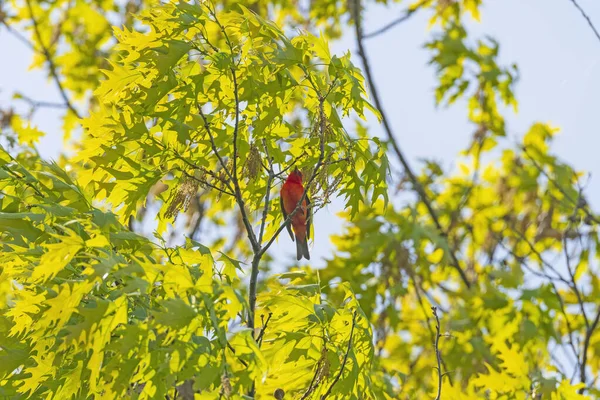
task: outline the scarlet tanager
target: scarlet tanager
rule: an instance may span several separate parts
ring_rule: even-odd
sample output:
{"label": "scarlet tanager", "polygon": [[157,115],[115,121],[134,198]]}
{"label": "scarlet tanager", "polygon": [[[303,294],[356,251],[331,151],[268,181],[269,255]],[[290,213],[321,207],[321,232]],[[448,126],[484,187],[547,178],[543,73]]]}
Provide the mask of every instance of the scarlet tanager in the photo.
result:
{"label": "scarlet tanager", "polygon": [[[306,195],[299,210],[292,216],[291,223],[287,225],[287,229],[293,242],[294,240],[294,233],[297,250],[297,261],[303,257],[310,261],[310,256],[308,246],[308,240],[310,237],[310,231],[312,216],[309,197]],[[280,193],[280,204],[284,219],[295,210],[304,192],[304,187],[302,183],[302,174],[296,167],[290,174],[282,186]]]}

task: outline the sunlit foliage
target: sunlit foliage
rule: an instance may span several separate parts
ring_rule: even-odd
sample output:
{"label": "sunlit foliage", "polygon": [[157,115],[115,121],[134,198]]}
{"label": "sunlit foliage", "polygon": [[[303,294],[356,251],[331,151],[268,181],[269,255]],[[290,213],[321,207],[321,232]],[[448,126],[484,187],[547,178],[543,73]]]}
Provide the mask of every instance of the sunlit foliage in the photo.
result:
{"label": "sunlit foliage", "polygon": [[[585,198],[586,177],[553,155],[552,142],[559,129],[536,121],[517,144],[507,140],[504,110],[517,108],[518,67],[503,65],[498,58],[500,46],[493,38],[473,38],[463,19],[480,19],[479,0],[375,1],[123,1],[12,1],[1,5],[1,23],[35,51],[31,67],[44,69],[60,91],[64,137],[74,149],[57,163],[40,160],[35,147],[44,130],[9,108],[0,114],[0,395],[9,398],[141,398],[412,399],[435,398],[452,399],[583,399],[600,397],[596,379],[600,369],[598,217]],[[384,3],[393,10],[406,7],[405,15],[427,12],[436,31],[422,43],[438,76],[433,99],[442,107],[462,105],[474,131],[453,175],[430,160],[413,179],[389,174],[392,138],[380,139],[363,127],[364,120],[382,121],[365,87],[365,75],[346,54],[332,55],[328,44],[374,3]],[[274,264],[268,252],[284,229],[277,190],[292,166],[304,172],[315,215],[336,196],[343,200],[343,233],[332,238],[334,248],[324,267]],[[29,104],[31,113],[46,105],[17,92],[14,101]],[[418,202],[399,196],[395,189],[420,192]],[[211,235],[199,235],[201,223]]]}

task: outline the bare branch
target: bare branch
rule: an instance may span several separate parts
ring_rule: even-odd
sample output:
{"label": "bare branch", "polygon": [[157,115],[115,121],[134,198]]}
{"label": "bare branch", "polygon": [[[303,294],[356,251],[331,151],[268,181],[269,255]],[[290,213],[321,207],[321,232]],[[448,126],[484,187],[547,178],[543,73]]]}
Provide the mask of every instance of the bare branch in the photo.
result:
{"label": "bare branch", "polygon": [[198,182],[203,185],[207,186],[220,192],[221,193],[231,196],[235,196],[234,193],[230,192],[225,189],[220,188],[210,183],[205,180],[200,179],[194,176],[183,170],[182,169],[183,174],[187,176],[189,178]]}
{"label": "bare branch", "polygon": [[584,198],[580,196],[578,199],[573,199],[558,183],[549,173],[545,171],[543,167],[536,161],[534,157],[530,154],[528,149],[524,146],[519,146],[523,151],[527,157],[533,164],[539,172],[545,176],[557,189],[557,190],[575,206],[580,208],[586,215],[590,220],[600,225],[600,218],[596,217],[590,210],[588,205]]}
{"label": "bare branch", "polygon": [[41,108],[69,108],[68,104],[64,103],[60,103],[34,100],[31,98],[27,96],[20,93],[18,95],[20,99],[26,102],[32,109]]}
{"label": "bare branch", "polygon": [[569,341],[568,343],[577,361],[577,368],[580,368],[579,357],[580,355],[578,351],[575,346],[573,338],[574,330],[569,320],[565,305],[564,300],[560,294],[554,282],[550,281],[550,283],[553,288],[555,294],[559,303],[561,310],[561,312],[564,316],[568,332]]}
{"label": "bare branch", "polygon": [[[409,274],[409,275],[413,283],[420,307],[425,316],[427,313],[423,300],[423,299],[420,293],[420,289],[424,293],[426,293],[424,289],[420,287],[413,273]],[[427,322],[427,327],[429,331],[432,341],[436,341],[436,335],[430,325],[428,320]],[[447,367],[442,359],[442,365],[447,372]],[[432,307],[432,308],[438,309],[438,307]],[[438,329],[437,335],[439,335],[439,331]],[[450,383],[451,379],[449,375]]]}
{"label": "bare branch", "polygon": [[387,24],[380,28],[368,34],[364,34],[363,39],[370,39],[380,35],[386,32],[396,26],[404,22],[414,15],[419,8],[415,6],[415,8],[408,9],[404,11],[403,15]]}
{"label": "bare branch", "polygon": [[[377,90],[364,45],[364,37],[362,28],[360,11],[361,7],[361,0],[354,0],[354,8],[353,6],[356,38],[360,56],[363,64],[366,76],[375,104],[381,115],[383,126],[394,151],[397,156],[421,201],[426,207],[428,212],[440,234],[448,241],[447,235],[440,223],[437,214],[432,205],[427,194],[410,166],[407,159],[401,150],[396,140],[389,122],[384,112],[382,103]],[[451,259],[452,265],[458,272],[465,285],[470,288],[471,284],[460,264],[456,255],[450,247],[448,242],[449,255]]]}
{"label": "bare branch", "polygon": [[290,164],[279,172],[275,174],[275,177],[279,177],[289,170],[295,165],[297,161],[303,157],[306,153],[304,150],[301,155],[296,158],[292,160]]}
{"label": "bare branch", "polygon": [[600,34],[594,25],[590,18],[582,8],[577,2],[576,0],[571,0],[574,6],[578,9],[581,14],[586,20],[588,24],[592,30],[598,40],[600,40]]}
{"label": "bare branch", "polygon": [[329,387],[325,393],[321,396],[321,400],[325,399],[330,395],[332,390],[335,385],[340,379],[344,371],[348,356],[352,347],[353,339],[353,334],[355,326],[356,320],[355,322],[356,316],[356,311],[354,311],[352,319],[352,324],[346,352],[343,359],[338,373]]}
{"label": "bare branch", "polygon": [[[45,197],[43,193],[22,175],[14,169],[6,166],[7,165],[2,165],[0,168],[7,172],[10,175],[15,179],[23,183],[27,186],[34,190],[39,197],[43,198]],[[12,161],[16,161],[13,158]]]}
{"label": "bare branch", "polygon": [[[575,216],[577,215],[579,209],[578,205],[581,203],[577,202],[572,215],[567,226],[562,235],[563,249],[565,257],[566,264],[570,279],[571,285],[577,297],[580,308],[583,315],[587,330],[590,328],[589,320],[585,311],[584,302],[581,294],[576,283],[575,274],[572,267],[571,262],[571,257],[568,251],[568,236],[567,234],[570,229]],[[582,197],[581,191],[579,195],[581,199]]]}
{"label": "bare branch", "polygon": [[[600,321],[600,307],[599,307],[593,322],[589,327],[586,332],[582,353],[582,359],[580,367],[580,382],[587,385],[587,373],[586,369],[587,363],[587,356],[590,344],[591,337],[594,332]],[[582,387],[584,388],[579,389],[579,394],[582,394],[586,387]]]}
{"label": "bare branch", "polygon": [[264,315],[261,315],[262,322],[263,324],[260,332],[258,337],[257,337],[256,341],[259,347],[261,346],[263,338],[269,322],[271,320],[272,314],[270,312],[266,320],[264,319]]}
{"label": "bare branch", "polygon": [[[227,167],[227,165],[224,160],[219,153],[213,137],[211,128],[207,118],[203,111],[201,106],[197,102],[197,107],[200,115],[204,123],[204,127],[208,134],[210,143],[211,143],[211,148],[218,160],[230,181],[233,181],[231,173]],[[226,182],[228,189],[233,192],[233,189],[229,183],[230,182]]]}
{"label": "bare branch", "polygon": [[36,51],[35,46],[32,42],[31,42],[17,30],[10,26],[4,19],[0,21],[5,27],[9,33],[10,33],[14,36],[20,41],[29,47],[31,50]]}
{"label": "bare branch", "polygon": [[48,48],[44,45],[38,24],[33,12],[33,8],[31,4],[31,0],[26,0],[27,5],[33,25],[38,44],[41,48],[41,52],[45,57],[49,67],[50,72],[54,80],[65,103],[69,109],[78,119],[81,118],[78,112],[74,107],[70,101],[64,88],[61,82],[52,57]]}
{"label": "bare branch", "polygon": [[267,158],[268,166],[267,173],[268,171],[268,176],[265,195],[265,205],[263,210],[261,224],[259,230],[259,235],[258,242],[261,246],[263,238],[266,224],[266,220],[269,212],[270,206],[270,198],[271,186],[273,181],[275,177],[272,160],[269,153],[267,144],[265,139],[263,139],[262,142]]}
{"label": "bare branch", "polygon": [[200,230],[201,224],[204,218],[205,210],[205,204],[201,200],[201,194],[197,194],[195,197],[196,206],[198,210],[197,211],[197,216],[188,234],[189,237],[194,240],[198,240],[197,234]]}
{"label": "bare branch", "polygon": [[441,336],[440,331],[440,323],[439,318],[437,314],[437,307],[431,307],[434,316],[436,321],[436,336],[434,344],[434,347],[436,355],[437,362],[438,380],[438,388],[437,395],[435,400],[441,400],[442,384],[443,375],[441,369],[441,355],[439,349],[439,340]]}
{"label": "bare branch", "polygon": [[[227,343],[227,347],[235,356],[236,354],[235,350],[232,346],[228,341]],[[247,363],[243,360],[242,359],[238,359],[238,360],[243,366],[247,368],[248,367],[248,363]]]}

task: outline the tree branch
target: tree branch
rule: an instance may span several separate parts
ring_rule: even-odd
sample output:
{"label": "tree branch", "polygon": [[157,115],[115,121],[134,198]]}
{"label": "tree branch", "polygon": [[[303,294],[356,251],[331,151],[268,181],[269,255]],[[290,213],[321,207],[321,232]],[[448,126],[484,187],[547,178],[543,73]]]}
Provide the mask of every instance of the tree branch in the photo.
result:
{"label": "tree branch", "polygon": [[292,160],[290,164],[279,172],[275,174],[275,177],[279,177],[289,170],[295,165],[297,161],[303,157],[306,153],[304,150],[298,157]]}
{"label": "tree branch", "polygon": [[50,72],[54,80],[65,103],[69,109],[78,119],[81,118],[78,112],[74,107],[70,101],[64,88],[61,82],[53,60],[49,50],[44,44],[39,28],[38,24],[33,12],[33,8],[31,4],[31,0],[26,0],[26,2],[30,15],[33,25],[35,34],[38,42],[41,48],[41,52],[45,57],[49,67]]}
{"label": "tree branch", "polygon": [[219,153],[211,130],[210,125],[200,105],[197,104],[198,111],[204,123],[204,127],[208,134],[210,143],[211,143],[211,148],[218,160],[226,174],[229,180],[224,182],[229,190],[233,192],[234,190],[230,183],[233,181],[231,173],[227,167],[227,165],[222,157]]}
{"label": "tree branch", "polygon": [[[572,222],[577,214],[579,209],[579,200],[575,207],[572,215],[568,223],[567,227],[562,234],[563,250],[565,257],[566,264],[570,279],[571,285],[577,297],[580,307],[582,313],[583,315],[587,330],[590,328],[589,320],[585,311],[583,297],[577,286],[574,272],[572,268],[570,255],[568,251],[568,236],[567,234],[570,229]],[[582,197],[581,191],[579,195],[581,199]]]}
{"label": "tree branch", "polygon": [[543,167],[538,163],[525,146],[520,146],[521,149],[527,157],[533,164],[539,172],[545,176],[548,180],[550,182],[556,187],[558,191],[574,205],[582,210],[590,220],[600,225],[600,218],[596,217],[589,209],[587,203],[584,198],[580,196],[577,200],[573,199],[558,183],[549,173],[545,171]]}
{"label": "tree branch", "polygon": [[272,160],[269,153],[267,144],[265,139],[263,139],[262,142],[267,157],[268,167],[267,171],[268,175],[265,197],[265,206],[263,210],[261,223],[259,231],[259,236],[258,241],[259,245],[262,245],[263,238],[266,224],[266,220],[269,212],[270,206],[270,195],[272,182],[275,177]]}
{"label": "tree branch", "polygon": [[[235,356],[236,354],[235,349],[233,347],[228,341],[227,343],[227,347]],[[248,363],[247,363],[243,360],[238,358],[238,360],[243,366],[247,368],[248,367]]]}
{"label": "tree branch", "polygon": [[353,339],[353,334],[355,326],[356,312],[355,310],[352,318],[352,322],[351,329],[349,339],[346,352],[343,359],[338,373],[329,387],[325,393],[321,396],[321,400],[326,399],[330,395],[332,390],[335,385],[340,379],[344,371],[348,356],[352,347]]}
{"label": "tree branch", "polygon": [[581,14],[586,20],[589,26],[592,30],[598,40],[600,41],[600,34],[596,28],[591,20],[591,19],[577,2],[576,0],[571,0],[574,6],[578,9]]}
{"label": "tree branch", "polygon": [[193,240],[200,240],[196,237],[200,229],[201,224],[204,218],[205,210],[205,206],[201,199],[201,194],[195,195],[196,206],[198,210],[198,215],[194,223],[189,231],[188,236]]}
{"label": "tree branch", "polygon": [[[390,125],[383,109],[383,106],[376,87],[365,48],[360,12],[361,4],[360,0],[354,0],[354,7],[353,7],[356,38],[360,56],[363,64],[367,80],[376,106],[381,114],[383,126],[394,151],[397,156],[414,188],[418,194],[421,201],[426,207],[436,227],[448,243],[447,235],[440,223],[437,214],[432,205],[425,191],[400,148],[395,138]],[[471,284],[461,266],[457,257],[448,244],[449,255],[451,259],[452,265],[458,272],[465,285],[470,288]]]}
{"label": "tree branch", "polygon": [[[425,293],[424,289],[419,287],[419,285],[414,275],[415,274],[410,273],[409,275],[412,281],[415,288],[415,292],[418,299],[419,304],[425,316],[427,314],[426,310],[421,294],[418,292],[421,290]],[[427,327],[429,331],[432,341],[436,341],[436,335],[430,325],[428,320],[427,322]],[[442,365],[447,372],[449,370],[443,360],[441,360]],[[450,383],[452,383],[451,377],[449,375]],[[438,307],[432,307],[432,308],[438,309]],[[437,333],[439,336],[439,329]]]}
{"label": "tree branch", "polygon": [[64,103],[60,103],[44,101],[38,101],[20,93],[18,93],[18,98],[19,98],[24,101],[29,105],[31,109],[42,108],[40,107],[51,108],[68,108],[68,104]]}
{"label": "tree branch", "polygon": [[405,10],[403,15],[387,24],[380,28],[370,33],[364,34],[363,39],[370,39],[380,35],[386,32],[396,26],[406,21],[418,11],[419,7],[418,5],[417,7]]}
{"label": "tree branch", "polygon": [[[586,332],[582,354],[582,359],[580,367],[580,382],[587,385],[587,373],[586,369],[587,363],[587,355],[590,343],[591,337],[598,324],[600,321],[600,307],[599,307],[593,322],[589,327]],[[586,387],[579,389],[579,394],[582,394]]]}
{"label": "tree branch", "polygon": [[247,214],[244,200],[241,191],[238,178],[237,164],[238,154],[238,145],[239,123],[240,112],[239,89],[237,79],[234,56],[234,48],[224,27],[219,21],[214,10],[209,9],[216,23],[220,28],[225,38],[231,53],[231,65],[230,70],[234,87],[235,111],[235,117],[233,137],[233,151],[232,174],[231,179],[233,183],[236,200],[240,209],[242,220],[247,232],[248,237],[251,243],[252,248],[255,253],[260,250],[260,244],[257,239]]}
{"label": "tree branch", "polygon": [[259,347],[261,346],[264,335],[267,328],[268,324],[272,317],[272,313],[269,313],[267,318],[268,319],[264,320],[264,315],[261,315],[261,317],[263,324],[260,332],[258,337],[256,341]]}
{"label": "tree branch", "polygon": [[553,288],[555,294],[559,303],[561,309],[561,313],[563,314],[568,331],[569,343],[568,343],[577,361],[577,368],[580,368],[579,359],[580,355],[576,348],[574,343],[573,336],[574,331],[569,320],[564,301],[557,288],[554,282],[550,281],[550,283]]}
{"label": "tree branch", "polygon": [[17,30],[13,28],[12,28],[4,19],[0,21],[5,27],[9,33],[10,33],[14,36],[20,41],[26,45],[32,50],[36,52],[35,45],[31,42]]}
{"label": "tree branch", "polygon": [[434,316],[436,321],[436,335],[434,345],[435,353],[436,353],[438,376],[438,388],[437,395],[435,400],[441,400],[442,385],[442,381],[443,375],[441,371],[441,355],[439,349],[439,340],[441,336],[440,331],[440,323],[439,318],[437,314],[437,307],[431,307]]}

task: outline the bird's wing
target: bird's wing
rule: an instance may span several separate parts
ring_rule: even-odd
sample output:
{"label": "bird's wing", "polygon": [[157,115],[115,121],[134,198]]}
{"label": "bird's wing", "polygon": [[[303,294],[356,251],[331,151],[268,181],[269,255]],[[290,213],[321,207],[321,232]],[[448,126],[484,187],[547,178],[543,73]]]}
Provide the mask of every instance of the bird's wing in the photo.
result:
{"label": "bird's wing", "polygon": [[312,222],[312,218],[313,214],[310,199],[307,192],[306,199],[306,206],[307,210],[306,213],[307,239],[310,239],[311,226]]}
{"label": "bird's wing", "polygon": [[[284,221],[284,223],[288,216],[288,215],[285,210],[283,199],[283,197],[280,197],[280,203],[281,211],[283,215]],[[291,227],[291,223],[287,223],[286,227],[293,242],[295,240],[294,237]]]}

